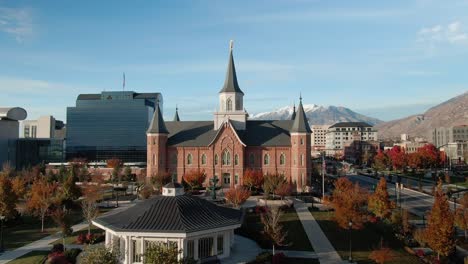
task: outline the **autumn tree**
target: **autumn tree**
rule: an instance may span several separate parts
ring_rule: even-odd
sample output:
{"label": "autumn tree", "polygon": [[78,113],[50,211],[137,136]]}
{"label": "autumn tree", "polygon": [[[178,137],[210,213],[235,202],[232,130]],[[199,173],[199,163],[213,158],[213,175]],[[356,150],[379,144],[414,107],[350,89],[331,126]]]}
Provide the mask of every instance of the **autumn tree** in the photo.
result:
{"label": "autumn tree", "polygon": [[379,264],[383,264],[392,260],[393,258],[394,260],[394,255],[391,249],[387,247],[382,247],[373,251],[369,254],[369,258]]}
{"label": "autumn tree", "polygon": [[107,160],[107,165],[108,167],[113,169],[112,174],[112,180],[120,182],[122,177],[121,172],[123,166],[123,162],[119,159],[118,158],[115,158]]}
{"label": "autumn tree", "polygon": [[19,176],[16,176],[11,180],[12,188],[13,191],[19,199],[21,199],[25,196],[26,192],[26,183],[25,179]]}
{"label": "autumn tree", "polygon": [[235,207],[239,207],[239,205],[243,204],[250,196],[250,191],[245,188],[241,186],[236,186],[238,187],[232,187],[227,191],[225,193],[225,197],[227,201]]}
{"label": "autumn tree", "polygon": [[447,197],[443,192],[442,188],[442,184],[439,180],[434,196],[434,204],[427,218],[428,222],[427,226],[425,230],[427,243],[436,252],[440,261],[440,255],[447,256],[455,249],[454,230],[454,220],[453,213],[450,211],[449,204]]}
{"label": "autumn tree", "polygon": [[277,194],[277,190],[280,185],[286,183],[287,183],[287,181],[284,175],[280,174],[267,174],[264,176],[263,189],[266,197],[269,193]]}
{"label": "autumn tree", "polygon": [[421,157],[420,153],[416,152],[411,153],[407,154],[407,162],[408,166],[414,170],[420,169],[422,165],[421,161]]}
{"label": "autumn tree", "polygon": [[335,210],[335,220],[342,229],[347,229],[350,221],[353,223],[352,228],[357,230],[362,229],[367,219],[365,207],[368,198],[368,194],[366,190],[360,187],[358,183],[353,184],[348,178],[339,178],[335,183],[335,188],[332,195],[330,203]]}
{"label": "autumn tree", "polygon": [[399,146],[397,145],[396,145],[389,150],[387,154],[394,170],[402,170],[405,168],[407,163],[405,150]]}
{"label": "autumn tree", "polygon": [[103,197],[104,188],[103,183],[103,179],[102,175],[95,175],[92,182],[87,183],[84,185],[82,193],[83,193],[82,208],[82,212],[84,217],[88,223],[88,236],[91,232],[92,221],[98,216],[99,212],[98,203]]}
{"label": "autumn tree", "polygon": [[132,181],[132,170],[129,166],[125,166],[125,167],[123,171],[123,177],[125,181]]}
{"label": "autumn tree", "polygon": [[279,207],[269,208],[267,207],[264,213],[261,214],[261,221],[264,226],[264,233],[267,238],[272,241],[273,256],[275,253],[275,246],[284,246],[287,236],[287,232],[283,230],[283,225],[279,222],[283,214]]}
{"label": "autumn tree", "polygon": [[257,188],[261,188],[263,183],[263,175],[261,171],[260,170],[248,169],[244,172],[243,179],[243,184],[247,186],[251,192],[253,187]]}
{"label": "autumn tree", "polygon": [[51,213],[51,217],[52,219],[59,228],[62,233],[62,237],[64,241],[66,236],[70,235],[74,232],[73,231],[71,227],[72,223],[72,220],[69,215],[67,211],[63,208],[59,206],[59,207],[55,208]]}
{"label": "autumn tree", "polygon": [[162,187],[167,184],[171,182],[172,178],[172,175],[169,173],[167,172],[163,172],[165,173],[159,173],[151,177],[151,182],[156,190],[161,191]]}
{"label": "autumn tree", "polygon": [[6,217],[6,218],[10,218],[14,216],[16,212],[17,195],[15,193],[12,187],[12,184],[10,178],[6,175],[8,174],[1,174],[0,177],[0,215],[2,215]]}
{"label": "autumn tree", "polygon": [[41,232],[44,232],[44,221],[47,214],[51,205],[56,201],[56,197],[57,185],[53,183],[48,183],[44,177],[38,177],[33,183],[29,194],[29,198],[27,202],[27,208],[34,214],[40,217],[41,221]]}
{"label": "autumn tree", "polygon": [[198,187],[202,187],[206,179],[206,175],[204,171],[196,170],[193,170],[186,172],[183,177],[184,181],[190,186],[191,190]]}
{"label": "autumn tree", "polygon": [[71,173],[65,180],[62,185],[62,200],[67,200],[72,201],[78,199],[81,195],[81,190],[76,184],[76,180],[77,182],[78,178],[73,176]]}
{"label": "autumn tree", "polygon": [[432,144],[427,144],[417,150],[419,157],[420,155],[420,160],[421,166],[422,168],[427,169],[433,168],[439,165],[440,163],[440,151]]}
{"label": "autumn tree", "polygon": [[396,206],[390,201],[388,192],[387,187],[387,183],[384,177],[381,177],[373,194],[369,196],[368,205],[368,209],[376,216],[382,218],[388,218],[391,214],[391,210]]}
{"label": "autumn tree", "polygon": [[374,156],[373,167],[376,171],[382,171],[386,169],[389,163],[389,159],[385,152],[379,150],[375,157]]}
{"label": "autumn tree", "polygon": [[459,202],[461,206],[457,208],[455,216],[455,225],[462,230],[464,230],[464,236],[466,241],[468,237],[468,193],[465,193]]}
{"label": "autumn tree", "polygon": [[286,196],[290,196],[293,190],[293,186],[289,183],[287,182],[283,182],[278,186],[276,190],[276,194],[283,200]]}

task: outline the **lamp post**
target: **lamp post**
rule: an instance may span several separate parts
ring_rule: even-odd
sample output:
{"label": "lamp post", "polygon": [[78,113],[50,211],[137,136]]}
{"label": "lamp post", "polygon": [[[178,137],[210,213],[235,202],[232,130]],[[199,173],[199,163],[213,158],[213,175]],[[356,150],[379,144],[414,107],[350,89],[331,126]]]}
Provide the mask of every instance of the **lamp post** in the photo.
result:
{"label": "lamp post", "polygon": [[3,230],[3,223],[6,217],[4,215],[0,215],[0,253],[4,252],[4,247]]}
{"label": "lamp post", "polygon": [[353,224],[351,220],[350,220],[348,224],[349,226],[349,259],[348,259],[351,264],[352,261],[352,241],[351,236],[352,228],[352,224]]}

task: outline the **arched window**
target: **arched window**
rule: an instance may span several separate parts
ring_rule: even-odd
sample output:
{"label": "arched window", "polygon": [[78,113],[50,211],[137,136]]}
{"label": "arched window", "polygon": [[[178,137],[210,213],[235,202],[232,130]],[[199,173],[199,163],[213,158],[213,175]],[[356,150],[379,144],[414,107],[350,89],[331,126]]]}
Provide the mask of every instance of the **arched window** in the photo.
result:
{"label": "arched window", "polygon": [[265,154],[264,157],[264,165],[269,165],[270,161],[270,158],[269,154]]}
{"label": "arched window", "polygon": [[229,99],[227,99],[226,104],[226,111],[232,111],[232,101],[229,97]]}
{"label": "arched window", "polygon": [[204,154],[202,154],[201,160],[201,164],[204,165],[206,164],[206,155]]}
{"label": "arched window", "polygon": [[239,164],[239,158],[237,154],[235,154],[234,159],[234,164],[237,165]]}
{"label": "arched window", "polygon": [[280,158],[280,165],[285,165],[285,162],[286,158],[284,154],[285,153],[281,153]]}
{"label": "arched window", "polygon": [[300,159],[300,165],[303,166],[304,164],[304,158],[303,154],[301,154]]}
{"label": "arched window", "polygon": [[189,153],[187,156],[187,164],[190,165],[192,164],[192,154]]}
{"label": "arched window", "polygon": [[218,165],[218,156],[219,155],[215,154],[214,159],[214,164],[217,165]]}
{"label": "arched window", "polygon": [[223,152],[222,159],[222,165],[230,165],[231,163],[231,159],[230,152],[226,150]]}
{"label": "arched window", "polygon": [[251,166],[254,166],[255,162],[255,157],[253,153],[252,152],[249,156],[249,162]]}

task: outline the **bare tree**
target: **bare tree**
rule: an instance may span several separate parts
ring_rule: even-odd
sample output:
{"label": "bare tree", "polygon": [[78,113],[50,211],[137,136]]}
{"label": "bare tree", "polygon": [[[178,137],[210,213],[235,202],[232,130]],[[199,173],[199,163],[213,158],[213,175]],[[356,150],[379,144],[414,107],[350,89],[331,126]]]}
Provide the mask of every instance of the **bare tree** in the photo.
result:
{"label": "bare tree", "polygon": [[287,234],[287,232],[283,230],[283,226],[280,222],[280,219],[283,214],[279,207],[271,208],[267,208],[266,212],[261,215],[261,220],[264,226],[264,233],[272,242],[273,251],[273,255],[275,255],[275,245],[280,246],[286,246],[285,242]]}

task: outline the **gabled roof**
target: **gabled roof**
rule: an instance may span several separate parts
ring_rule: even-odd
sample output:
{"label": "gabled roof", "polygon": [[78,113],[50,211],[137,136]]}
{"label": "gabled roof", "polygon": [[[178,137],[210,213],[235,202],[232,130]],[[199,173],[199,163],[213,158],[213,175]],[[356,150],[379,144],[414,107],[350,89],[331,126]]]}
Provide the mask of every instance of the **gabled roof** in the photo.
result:
{"label": "gabled roof", "polygon": [[[226,122],[230,129],[232,129],[232,130],[237,138],[237,139],[244,147],[246,146],[240,137],[237,131],[234,127],[231,121],[232,120],[227,120],[227,122]],[[224,128],[224,123],[218,130],[216,135],[215,136],[209,144],[209,146],[213,144],[221,133]]]}
{"label": "gabled roof", "polygon": [[150,232],[155,233],[188,233],[230,226],[241,225],[242,212],[239,210],[218,206],[206,200],[197,197],[186,195],[179,196],[158,196],[148,200],[138,203],[134,206],[122,212],[96,219],[95,222],[116,231]]}
{"label": "gabled roof", "polygon": [[147,133],[162,134],[167,134],[169,133],[165,125],[165,123],[162,115],[160,109],[159,104],[157,104],[153,116],[152,120],[149,127],[147,131]]}
{"label": "gabled roof", "polygon": [[311,133],[311,131],[305,112],[303,108],[302,102],[302,98],[300,98],[300,102],[298,108],[297,113],[294,120],[293,125],[291,128],[290,132],[297,133]]}
{"label": "gabled roof", "polygon": [[222,88],[219,93],[230,92],[241,93],[243,96],[244,94],[240,88],[237,81],[237,77],[235,67],[233,56],[233,51],[232,42],[231,40],[230,47],[229,58],[227,70],[224,84]]}

